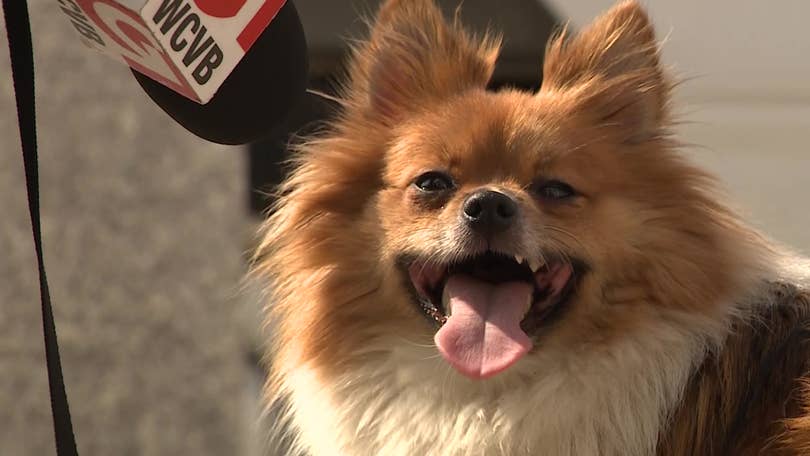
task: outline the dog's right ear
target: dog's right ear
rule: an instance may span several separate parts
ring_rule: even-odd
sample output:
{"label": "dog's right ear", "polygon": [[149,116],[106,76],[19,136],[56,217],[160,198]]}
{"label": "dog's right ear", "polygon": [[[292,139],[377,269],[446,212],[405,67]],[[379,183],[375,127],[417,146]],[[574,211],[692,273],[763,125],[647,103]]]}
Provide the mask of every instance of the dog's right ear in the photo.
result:
{"label": "dog's right ear", "polygon": [[666,77],[660,62],[659,49],[651,20],[637,0],[624,0],[595,20],[578,35],[571,38],[564,32],[550,42],[547,48],[544,66],[544,79],[541,94],[552,93],[572,93],[582,107],[601,113],[603,122],[622,126],[629,142],[641,141],[657,135],[666,122],[666,112],[671,84]]}
{"label": "dog's right ear", "polygon": [[499,51],[500,40],[487,36],[477,40],[462,28],[457,19],[450,25],[432,0],[388,0],[382,6],[372,28],[370,39],[357,50],[350,76],[355,101],[372,116],[387,125],[394,125],[405,115],[416,110],[425,103],[449,97],[472,88],[485,88],[492,74]]}

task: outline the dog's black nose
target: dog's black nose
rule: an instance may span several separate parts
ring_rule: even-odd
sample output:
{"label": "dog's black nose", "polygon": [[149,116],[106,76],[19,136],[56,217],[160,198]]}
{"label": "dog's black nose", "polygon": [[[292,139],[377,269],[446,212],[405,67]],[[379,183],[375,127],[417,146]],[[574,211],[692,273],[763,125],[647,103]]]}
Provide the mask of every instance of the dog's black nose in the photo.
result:
{"label": "dog's black nose", "polygon": [[488,236],[502,232],[511,226],[515,219],[518,212],[517,203],[510,197],[500,192],[489,190],[482,190],[474,193],[465,200],[462,211],[462,217],[470,227],[481,234]]}

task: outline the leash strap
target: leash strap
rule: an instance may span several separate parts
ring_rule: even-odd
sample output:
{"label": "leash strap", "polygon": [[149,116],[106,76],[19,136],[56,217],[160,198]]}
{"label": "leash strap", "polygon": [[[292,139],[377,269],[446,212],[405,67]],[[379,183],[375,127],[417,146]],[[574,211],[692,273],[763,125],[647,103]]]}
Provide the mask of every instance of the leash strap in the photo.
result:
{"label": "leash strap", "polygon": [[31,31],[27,5],[25,0],[2,0],[9,47],[25,173],[29,210],[38,265],[45,350],[57,456],[78,456],[63,378],[55,326],[44,264],[41,235],[35,109],[34,64]]}

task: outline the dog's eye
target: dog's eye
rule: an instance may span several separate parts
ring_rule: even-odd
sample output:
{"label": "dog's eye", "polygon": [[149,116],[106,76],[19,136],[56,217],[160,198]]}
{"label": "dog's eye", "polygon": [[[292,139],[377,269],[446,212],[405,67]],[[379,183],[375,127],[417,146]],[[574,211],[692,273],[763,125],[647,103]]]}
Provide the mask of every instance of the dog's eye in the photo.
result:
{"label": "dog's eye", "polygon": [[447,174],[436,171],[431,171],[421,175],[414,181],[414,185],[419,189],[425,192],[438,192],[452,189],[454,186],[451,178]]}
{"label": "dog's eye", "polygon": [[575,196],[576,192],[571,186],[564,182],[557,180],[548,180],[536,184],[533,190],[538,197],[549,200],[563,200]]}

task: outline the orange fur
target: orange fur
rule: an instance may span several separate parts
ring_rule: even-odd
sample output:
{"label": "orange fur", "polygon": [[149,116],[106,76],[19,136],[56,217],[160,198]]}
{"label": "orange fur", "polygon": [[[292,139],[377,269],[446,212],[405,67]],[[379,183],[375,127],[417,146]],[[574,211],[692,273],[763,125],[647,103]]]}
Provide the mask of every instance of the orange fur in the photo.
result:
{"label": "orange fur", "polygon": [[[670,131],[669,96],[672,85],[661,68],[652,26],[638,3],[625,0],[573,39],[563,32],[547,46],[543,88],[536,94],[507,90],[495,93],[485,90],[498,53],[498,39],[472,37],[456,22],[448,24],[430,0],[391,0],[384,4],[368,40],[355,50],[348,81],[341,94],[342,112],[326,131],[298,146],[292,174],[281,188],[279,201],[265,226],[263,240],[257,252],[254,274],[273,285],[269,315],[275,332],[272,391],[300,396],[294,380],[304,372],[335,408],[335,442],[346,454],[368,454],[386,447],[385,423],[368,424],[351,410],[366,397],[354,388],[366,368],[377,373],[399,348],[397,341],[428,341],[434,332],[414,304],[397,261],[405,254],[445,261],[464,256],[472,241],[458,234],[460,204],[477,188],[494,188],[516,199],[521,212],[521,231],[498,241],[498,249],[515,253],[554,252],[587,265],[563,319],[544,333],[542,343],[527,357],[559,359],[618,346],[664,325],[682,338],[686,363],[678,374],[687,379],[709,350],[721,350],[733,318],[749,314],[742,304],[772,270],[773,248],[717,199],[710,176],[682,159]],[[647,433],[666,435],[666,421],[653,430],[623,431],[629,436],[606,437],[590,447],[557,446],[577,455],[596,449],[650,449]],[[449,173],[457,185],[452,194],[428,201],[412,185],[417,176],[432,169]],[[577,189],[577,196],[563,203],[540,200],[530,190],[537,179],[560,179]],[[520,363],[479,388],[495,388],[515,382],[533,382]],[[652,414],[664,416],[675,408],[685,384],[673,386],[673,399],[662,400]],[[306,427],[299,399],[292,404],[293,425],[306,435]],[[399,442],[397,448],[415,449],[430,437],[414,430],[413,443]],[[785,416],[793,429],[807,429],[807,418]],[[311,436],[302,438],[304,450],[317,451]],[[508,413],[493,406],[481,410],[482,415]],[[513,448],[506,435],[498,448]],[[793,437],[797,449],[809,439]],[[545,455],[552,446],[532,450]]]}
{"label": "orange fur", "polygon": [[805,379],[799,391],[799,399],[794,401],[801,405],[801,410],[792,417],[785,420],[784,424],[785,428],[777,440],[777,447],[792,449],[797,454],[810,454],[810,383]]}

